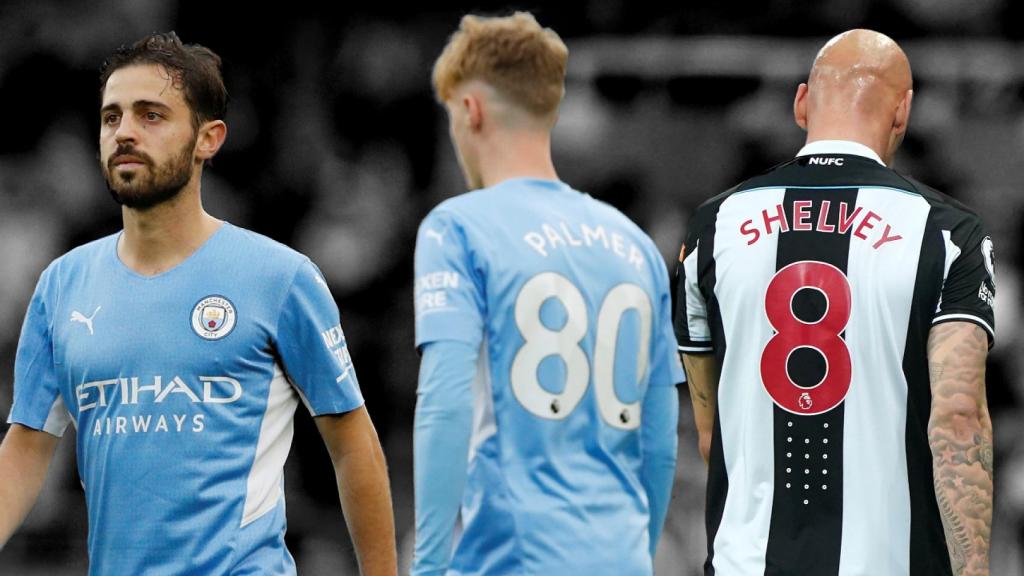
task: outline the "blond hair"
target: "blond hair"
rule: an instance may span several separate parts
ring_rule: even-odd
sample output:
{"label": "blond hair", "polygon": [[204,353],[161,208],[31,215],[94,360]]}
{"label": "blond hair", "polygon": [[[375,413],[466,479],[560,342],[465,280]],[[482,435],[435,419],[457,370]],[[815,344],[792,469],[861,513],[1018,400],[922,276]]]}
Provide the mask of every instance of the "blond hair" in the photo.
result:
{"label": "blond hair", "polygon": [[540,117],[554,116],[564,94],[564,84],[568,55],[568,49],[557,33],[548,28],[542,28],[531,13],[517,12],[509,17],[482,17],[467,15],[462,18],[459,29],[453,34],[434,66],[433,83],[437,99],[442,103],[448,100],[456,88],[465,81],[480,80],[491,86],[511,102]]}

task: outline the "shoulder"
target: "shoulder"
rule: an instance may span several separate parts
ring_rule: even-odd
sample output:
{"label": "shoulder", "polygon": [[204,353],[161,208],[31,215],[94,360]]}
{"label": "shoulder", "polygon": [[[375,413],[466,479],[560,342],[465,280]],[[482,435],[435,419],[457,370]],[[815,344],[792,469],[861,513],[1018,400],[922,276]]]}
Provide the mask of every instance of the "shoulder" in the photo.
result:
{"label": "shoulder", "polygon": [[597,216],[596,222],[611,226],[613,230],[617,230],[642,252],[643,256],[656,278],[667,278],[667,262],[654,241],[646,231],[628,216],[615,207],[601,200],[592,197],[585,193],[580,193],[581,201],[586,204],[586,208],[588,212]]}
{"label": "shoulder", "polygon": [[754,189],[749,184],[751,180],[747,180],[712,197],[700,204],[693,213],[690,218],[688,227],[687,236],[691,237],[703,234],[716,222],[719,210],[724,202],[737,193]]}
{"label": "shoulder", "polygon": [[278,241],[257,232],[225,223],[226,245],[228,253],[245,260],[247,265],[254,265],[264,272],[275,272],[283,274],[292,274],[304,263],[309,262],[309,258],[300,252]]}
{"label": "shoulder", "polygon": [[493,187],[466,192],[444,200],[432,209],[424,219],[424,223],[430,220],[445,220],[458,222],[470,218],[478,218],[490,214],[494,209],[507,201],[507,194],[503,194]]}
{"label": "shoulder", "polygon": [[63,287],[71,284],[75,278],[80,278],[111,263],[115,257],[117,234],[113,234],[76,247],[51,261],[41,272],[37,280],[34,297],[46,302],[48,306],[53,305],[60,300]]}
{"label": "shoulder", "polygon": [[615,207],[602,200],[596,199],[585,193],[581,193],[582,201],[587,204],[590,211],[598,215],[600,221],[609,222],[613,223],[619,228],[631,236],[638,242],[647,248],[656,250],[653,242],[645,231],[628,216]]}
{"label": "shoulder", "polygon": [[492,187],[467,192],[443,201],[433,208],[421,221],[417,235],[417,249],[422,248],[431,252],[434,247],[449,247],[449,238],[459,244],[473,244],[488,243],[489,237],[488,232],[501,225],[514,209],[514,201],[506,191],[499,191]]}
{"label": "shoulder", "polygon": [[229,259],[230,266],[236,266],[241,283],[260,288],[253,291],[257,300],[266,306],[269,314],[277,314],[279,318],[287,311],[298,311],[309,305],[317,308],[334,306],[333,297],[320,269],[304,254],[278,241],[248,229],[233,226],[225,231],[229,235],[221,245],[223,250],[218,259]]}
{"label": "shoulder", "polygon": [[922,196],[931,207],[934,217],[941,228],[947,228],[966,225],[973,227],[982,225],[980,217],[972,208],[948,195],[909,176],[902,176],[906,181],[914,187],[914,191]]}
{"label": "shoulder", "polygon": [[58,277],[77,273],[83,270],[106,262],[115,257],[116,251],[116,244],[120,233],[115,233],[75,247],[52,261],[44,271],[43,276],[54,276]]}
{"label": "shoulder", "polygon": [[519,212],[532,212],[551,203],[561,203],[568,200],[563,194],[571,191],[573,199],[593,199],[561,181],[538,180],[521,178],[502,181],[489,187],[469,191],[447,199],[437,205],[426,218],[445,217],[468,222],[505,221],[511,214]]}
{"label": "shoulder", "polygon": [[207,271],[216,274],[229,274],[239,285],[254,287],[253,294],[275,311],[287,300],[290,293],[316,291],[315,284],[326,284],[320,271],[304,254],[280,242],[253,231],[225,223],[225,228],[215,248],[216,252],[213,258],[205,260],[205,265],[217,267]]}

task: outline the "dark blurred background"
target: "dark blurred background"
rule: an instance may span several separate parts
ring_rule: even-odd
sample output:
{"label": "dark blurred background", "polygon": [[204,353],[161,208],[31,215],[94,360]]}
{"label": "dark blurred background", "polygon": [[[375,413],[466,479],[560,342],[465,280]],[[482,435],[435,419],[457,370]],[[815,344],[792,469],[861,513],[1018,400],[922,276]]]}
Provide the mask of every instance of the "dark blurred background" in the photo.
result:
{"label": "dark blurred background", "polygon": [[[645,3],[621,0],[520,4],[437,2],[416,11],[387,2],[323,7],[298,0],[280,4],[146,0],[5,0],[0,9],[0,327],[0,417],[9,413],[15,348],[22,318],[37,276],[49,261],[73,246],[119,230],[120,212],[105,190],[97,161],[98,65],[118,46],[155,31],[176,30],[185,42],[204,44],[222,55],[231,98],[228,142],[203,179],[204,204],[212,214],[278,239],[309,255],[322,269],[336,297],[366,400],[389,457],[403,570],[407,570],[412,541],[412,424],[418,359],[413,349],[412,260],[416,224],[437,203],[464,190],[442,110],[433,100],[429,79],[432,63],[466,11],[494,15],[525,8],[562,35],[571,50],[567,93],[554,139],[556,164],[563,180],[622,209],[652,235],[669,263],[674,261],[689,213],[704,199],[795,154],[804,139],[792,120],[791,100],[821,43],[842,30],[863,26],[887,33],[903,45],[913,64],[916,90],[911,129],[895,166],[979,210],[995,241],[998,258],[997,344],[989,358],[988,393],[996,431],[997,466],[992,575],[1021,576],[1024,528],[1024,408],[1020,282],[1024,195],[1024,3],[1007,0],[880,0]],[[290,545],[302,574],[356,574],[326,451],[309,416],[300,409],[286,476]],[[86,574],[86,510],[74,463],[74,432],[69,428],[36,509],[0,555],[0,574],[61,576]],[[657,563],[660,574],[697,575],[704,555],[703,474],[684,386],[678,479]]]}

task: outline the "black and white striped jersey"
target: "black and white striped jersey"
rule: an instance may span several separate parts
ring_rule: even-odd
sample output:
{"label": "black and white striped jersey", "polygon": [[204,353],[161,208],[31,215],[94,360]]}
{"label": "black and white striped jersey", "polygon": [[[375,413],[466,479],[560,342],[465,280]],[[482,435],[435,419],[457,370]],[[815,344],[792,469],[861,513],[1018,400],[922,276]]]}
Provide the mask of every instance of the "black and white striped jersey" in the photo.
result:
{"label": "black and white striped jersey", "polygon": [[677,274],[675,326],[681,352],[715,354],[721,367],[707,494],[708,557],[704,573],[721,576],[940,576],[952,573],[934,492],[927,429],[931,398],[926,351],[927,336],[932,325],[953,320],[978,324],[994,338],[992,244],[977,216],[960,203],[888,168],[871,149],[850,141],[819,141],[806,146],[797,157],[706,202],[692,217]]}

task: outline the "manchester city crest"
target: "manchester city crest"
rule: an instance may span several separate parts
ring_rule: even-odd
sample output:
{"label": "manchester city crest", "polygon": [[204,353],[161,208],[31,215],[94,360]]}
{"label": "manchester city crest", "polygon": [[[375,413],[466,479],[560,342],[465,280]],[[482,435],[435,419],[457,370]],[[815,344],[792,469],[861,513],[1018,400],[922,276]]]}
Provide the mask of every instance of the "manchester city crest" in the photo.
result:
{"label": "manchester city crest", "polygon": [[233,330],[236,320],[236,314],[234,306],[228,299],[221,296],[209,296],[202,299],[194,306],[191,316],[192,327],[196,334],[207,340],[217,340],[226,336]]}

